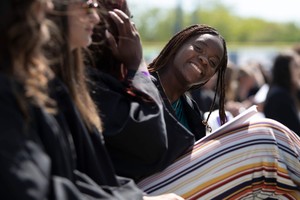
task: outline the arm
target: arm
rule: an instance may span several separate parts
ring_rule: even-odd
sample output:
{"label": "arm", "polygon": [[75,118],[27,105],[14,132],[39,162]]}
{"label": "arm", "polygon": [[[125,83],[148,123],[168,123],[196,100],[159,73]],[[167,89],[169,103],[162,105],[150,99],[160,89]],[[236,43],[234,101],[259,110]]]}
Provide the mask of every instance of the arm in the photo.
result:
{"label": "arm", "polygon": [[158,91],[152,81],[142,56],[142,51],[141,42],[138,33],[133,25],[125,14],[118,10],[115,10],[109,13],[118,27],[119,37],[118,42],[107,32],[111,47],[116,59],[121,60],[124,65],[128,70],[125,80],[120,81],[107,74],[101,72],[95,73],[93,79],[96,83],[94,89],[93,97],[100,110],[100,115],[103,121],[104,127],[104,134],[107,147],[118,172],[120,175],[135,178],[146,175],[157,168],[168,146],[162,104]]}

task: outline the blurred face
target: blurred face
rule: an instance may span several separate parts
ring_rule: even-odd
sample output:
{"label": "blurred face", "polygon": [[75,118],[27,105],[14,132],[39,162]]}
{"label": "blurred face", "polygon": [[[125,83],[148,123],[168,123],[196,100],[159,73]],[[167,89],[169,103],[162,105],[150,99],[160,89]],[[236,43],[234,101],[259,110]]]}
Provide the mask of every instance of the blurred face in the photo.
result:
{"label": "blurred face", "polygon": [[291,74],[292,82],[295,87],[299,89],[300,87],[300,61],[299,57],[296,57],[292,62],[291,60],[290,66],[290,70]]}
{"label": "blurred face", "polygon": [[78,1],[76,0],[69,4],[68,9],[69,39],[71,50],[72,50],[76,48],[86,47],[91,44],[92,40],[91,36],[92,36],[95,25],[99,23],[100,19],[97,13],[96,8],[98,5],[96,1],[95,0],[83,1]]}
{"label": "blurred face", "polygon": [[41,1],[37,1],[33,6],[35,7],[32,9],[36,10],[33,12],[35,12],[37,16],[36,16],[38,21],[42,22],[45,18],[46,12],[53,9],[53,2],[50,0],[39,0]]}
{"label": "blurred face", "polygon": [[222,40],[217,36],[209,34],[204,34],[192,38],[185,43],[179,50],[175,55],[173,65],[177,78],[182,80],[181,82],[186,84],[187,87],[191,87],[205,82],[209,80],[215,73],[223,57],[224,50]]}

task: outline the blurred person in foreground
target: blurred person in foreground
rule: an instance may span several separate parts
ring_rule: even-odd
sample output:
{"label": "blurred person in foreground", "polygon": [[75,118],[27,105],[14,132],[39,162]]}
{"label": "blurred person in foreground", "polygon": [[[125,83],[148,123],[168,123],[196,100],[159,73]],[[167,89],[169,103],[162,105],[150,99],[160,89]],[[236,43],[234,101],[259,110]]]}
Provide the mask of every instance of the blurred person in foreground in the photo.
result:
{"label": "blurred person in foreground", "polygon": [[24,1],[12,0],[3,0],[0,4],[0,41],[1,45],[0,52],[0,126],[1,130],[0,137],[0,187],[0,193],[1,199],[21,200],[39,200],[44,199],[67,200],[83,200],[96,198],[88,198],[89,194],[95,194],[95,187],[104,194],[106,193],[85,175],[77,170],[74,165],[76,158],[71,136],[54,117],[59,111],[55,100],[48,96],[49,84],[55,76],[49,67],[42,48],[45,43],[49,41],[49,29],[54,28],[45,17],[53,6],[52,1],[48,0],[28,0]]}
{"label": "blurred person in foreground", "polygon": [[[52,38],[53,43],[49,45],[47,49],[49,57],[53,59],[58,58],[59,63],[53,63],[51,67],[55,73],[56,77],[50,84],[50,90],[53,98],[57,103],[58,111],[56,115],[56,119],[66,131],[70,132],[74,150],[74,156],[77,159],[71,163],[78,170],[87,176],[84,180],[88,181],[95,184],[82,184],[80,189],[87,193],[86,198],[113,199],[160,199],[181,200],[182,198],[174,194],[165,194],[157,196],[146,196],[135,184],[132,179],[121,177],[117,177],[108,154],[105,148],[103,138],[101,133],[102,129],[102,124],[97,112],[97,107],[91,99],[87,82],[86,69],[84,64],[82,51],[91,44],[93,31],[94,27],[99,23],[100,19],[97,10],[106,9],[100,6],[97,1],[93,0],[84,1],[72,0],[67,0],[63,1],[54,1],[55,12],[48,16],[58,27],[57,34],[53,33]],[[131,23],[122,24],[129,18],[123,13],[116,10],[113,14],[113,20],[115,21],[117,28],[128,31],[124,37],[131,37],[136,40],[136,44],[140,46],[140,41],[131,34],[132,28]],[[139,67],[141,61],[134,63]]]}

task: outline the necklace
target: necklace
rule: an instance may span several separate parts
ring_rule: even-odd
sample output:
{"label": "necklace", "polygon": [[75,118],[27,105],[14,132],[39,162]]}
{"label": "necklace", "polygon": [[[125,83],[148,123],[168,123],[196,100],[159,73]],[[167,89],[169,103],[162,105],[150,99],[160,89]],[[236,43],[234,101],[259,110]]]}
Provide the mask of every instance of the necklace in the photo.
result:
{"label": "necklace", "polygon": [[176,110],[180,104],[181,103],[180,98],[175,101],[172,103],[171,102],[169,98],[168,99],[166,91],[163,85],[159,74],[157,70],[156,72],[157,78],[159,82],[160,87],[161,85],[162,90],[164,93],[165,98],[166,98],[171,105],[174,110],[176,111]]}

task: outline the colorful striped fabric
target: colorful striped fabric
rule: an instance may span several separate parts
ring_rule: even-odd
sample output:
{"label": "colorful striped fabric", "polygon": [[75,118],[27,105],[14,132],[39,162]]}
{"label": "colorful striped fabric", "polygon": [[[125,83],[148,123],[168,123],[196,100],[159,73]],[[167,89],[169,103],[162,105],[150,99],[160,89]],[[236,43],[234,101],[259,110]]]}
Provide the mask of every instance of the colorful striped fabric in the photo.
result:
{"label": "colorful striped fabric", "polygon": [[300,141],[299,137],[283,125],[271,119],[260,119],[258,120],[252,120],[246,124],[235,126],[225,131],[220,130],[202,139],[194,145],[193,149],[181,157],[174,163],[163,171],[147,178],[138,183],[138,186],[150,195],[156,195],[166,193],[175,193],[187,199],[276,199],[300,199],[300,165],[299,161],[300,147]]}

